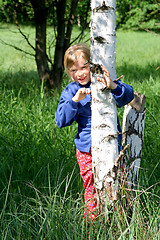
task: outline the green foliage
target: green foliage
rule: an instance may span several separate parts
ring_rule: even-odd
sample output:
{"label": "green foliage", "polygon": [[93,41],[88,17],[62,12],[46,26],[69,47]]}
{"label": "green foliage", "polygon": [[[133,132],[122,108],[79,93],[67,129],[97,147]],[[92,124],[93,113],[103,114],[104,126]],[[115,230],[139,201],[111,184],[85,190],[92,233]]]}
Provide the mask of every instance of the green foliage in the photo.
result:
{"label": "green foliage", "polygon": [[129,30],[129,28],[134,29],[146,29],[144,28],[154,29],[159,28],[158,23],[160,24],[159,20],[158,19],[158,12],[159,8],[158,8],[157,4],[147,4],[149,5],[145,5],[142,7],[131,10],[131,15],[126,22],[126,26]]}
{"label": "green foliage", "polygon": [[[76,124],[63,129],[57,127],[54,120],[56,110],[61,92],[68,82],[66,75],[60,90],[55,92],[50,96],[46,96],[42,87],[40,87],[34,59],[25,57],[23,53],[18,52],[7,46],[0,44],[1,55],[0,64],[1,68],[0,73],[0,174],[0,239],[15,239],[19,240],[42,239],[82,239],[88,230],[90,239],[111,239],[136,239],[140,240],[159,239],[159,199],[159,182],[160,146],[159,140],[160,130],[160,113],[159,109],[160,95],[159,68],[160,64],[159,55],[160,50],[159,37],[149,33],[135,32],[123,32],[117,31],[117,76],[124,75],[123,82],[133,85],[134,90],[146,94],[146,106],[145,135],[138,190],[133,199],[133,211],[132,216],[122,203],[117,201],[115,209],[111,207],[106,214],[99,216],[95,224],[88,229],[83,226],[83,184],[79,174],[79,168],[76,161],[74,139],[78,129]],[[17,33],[15,38],[11,36],[11,32],[6,30],[6,25],[2,25],[1,30],[6,38],[10,38],[20,44],[24,44]],[[35,34],[33,29],[25,27],[27,33]],[[119,109],[119,115],[122,120],[123,109]],[[78,30],[74,29],[74,34],[78,35]]]}
{"label": "green foliage", "polygon": [[0,3],[1,12],[0,10],[0,17],[1,21],[8,22],[12,23],[16,21],[14,20],[18,20],[21,23],[25,23],[29,22],[32,23],[34,19],[34,13],[30,3],[30,1],[26,1],[20,0],[16,1],[8,0],[2,0],[4,1]]}
{"label": "green foliage", "polygon": [[[156,1],[152,0],[141,0],[143,1],[135,0],[116,0],[117,18],[117,27],[125,29],[142,29],[159,30],[160,20],[160,8]],[[6,22],[14,22],[16,17],[20,23],[34,23],[34,13],[30,1],[18,0],[19,1],[5,0],[0,2],[0,20]],[[84,19],[87,17],[89,22],[90,12],[88,9],[88,17],[86,14],[87,6],[89,0],[85,1],[79,0],[78,3],[76,17],[74,21],[75,25],[79,22],[84,28]],[[46,5],[48,17],[47,18],[48,25],[57,26],[56,6],[55,1],[48,0],[50,1],[46,1]],[[65,15],[65,18],[67,22],[69,15],[71,3],[71,0],[67,0],[67,7]]]}
{"label": "green foliage", "polygon": [[122,27],[124,29],[132,29],[136,30],[140,29],[145,29],[147,28],[151,30],[152,29],[159,29],[159,25],[160,23],[159,19],[160,12],[160,8],[158,4],[156,4],[154,0],[146,1],[130,1],[132,0],[125,1],[121,1],[117,0],[117,25],[118,27]]}
{"label": "green foliage", "polygon": [[[17,19],[19,23],[30,23],[30,24],[34,23],[34,12],[31,3],[31,1],[19,0],[15,1],[9,0],[2,0],[4,1],[0,1],[0,20],[4,22],[12,23],[16,21]],[[56,1],[48,0],[49,1],[45,1],[47,12],[47,21],[48,25],[56,26],[57,24],[57,18]],[[78,2],[76,14],[76,19],[75,17],[74,23],[78,23],[78,18],[80,21],[82,26],[84,26],[84,20],[87,16],[86,17],[88,6],[89,0],[85,1],[79,0]],[[71,4],[71,0],[67,0],[67,2],[65,16],[66,21],[67,21],[69,17]],[[88,15],[89,17],[89,12]]]}
{"label": "green foliage", "polygon": [[85,21],[86,17],[88,19],[87,24],[89,27],[90,17],[90,10],[89,6],[91,5],[87,4],[91,1],[87,0],[88,1],[79,0],[77,9],[76,14],[77,12],[76,16],[77,14],[76,20],[76,24],[78,24],[79,23],[82,29],[83,28],[85,27],[86,29]]}

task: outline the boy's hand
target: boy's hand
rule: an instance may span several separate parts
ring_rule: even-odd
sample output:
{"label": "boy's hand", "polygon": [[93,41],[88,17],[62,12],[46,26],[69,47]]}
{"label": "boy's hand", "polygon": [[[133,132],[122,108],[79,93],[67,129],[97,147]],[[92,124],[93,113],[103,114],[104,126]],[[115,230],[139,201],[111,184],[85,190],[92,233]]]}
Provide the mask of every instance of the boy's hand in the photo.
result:
{"label": "boy's hand", "polygon": [[89,88],[80,88],[72,99],[74,102],[78,102],[82,100],[86,97],[86,95],[91,93],[91,89]]}
{"label": "boy's hand", "polygon": [[97,79],[100,83],[101,82],[106,85],[107,88],[112,89],[116,89],[117,85],[117,84],[110,79],[109,73],[107,69],[105,67],[101,66],[103,72],[103,76],[105,77],[101,78],[97,77]]}

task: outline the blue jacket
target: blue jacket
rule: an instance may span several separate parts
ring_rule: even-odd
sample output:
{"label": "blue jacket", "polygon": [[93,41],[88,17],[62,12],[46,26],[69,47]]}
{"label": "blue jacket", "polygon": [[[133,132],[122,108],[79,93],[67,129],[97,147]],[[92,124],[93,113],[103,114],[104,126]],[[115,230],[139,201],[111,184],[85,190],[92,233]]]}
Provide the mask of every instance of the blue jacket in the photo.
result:
{"label": "blue jacket", "polygon": [[[78,123],[78,133],[76,136],[74,141],[77,149],[83,152],[88,152],[91,148],[91,97],[92,96],[88,95],[82,100],[77,103],[72,100],[73,96],[75,95],[79,88],[85,87],[88,88],[90,87],[90,82],[83,86],[76,82],[72,82],[67,85],[67,86],[63,91],[61,95],[60,101],[58,106],[55,119],[57,126],[61,128],[67,126],[71,125],[74,120]],[[134,94],[133,89],[132,87],[123,83],[120,80],[116,82],[117,84],[117,88],[111,91],[118,107],[122,107],[127,104],[134,98]],[[118,119],[117,124],[117,131],[121,133],[121,128]],[[121,134],[118,141],[119,143],[119,149],[120,151]]]}

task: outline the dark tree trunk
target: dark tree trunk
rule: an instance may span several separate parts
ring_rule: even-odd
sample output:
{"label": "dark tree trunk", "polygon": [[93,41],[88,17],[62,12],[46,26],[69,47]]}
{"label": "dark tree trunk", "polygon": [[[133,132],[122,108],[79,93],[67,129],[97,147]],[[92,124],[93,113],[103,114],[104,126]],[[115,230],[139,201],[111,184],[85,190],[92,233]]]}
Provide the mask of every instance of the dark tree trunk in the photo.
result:
{"label": "dark tree trunk", "polygon": [[54,55],[54,63],[49,58],[47,54],[46,47],[46,26],[48,10],[48,7],[45,0],[30,0],[31,3],[34,10],[36,29],[36,39],[35,43],[36,47],[35,60],[36,60],[37,68],[39,76],[41,82],[44,81],[45,86],[46,90],[59,88],[61,84],[64,70],[63,63],[64,56],[65,50],[69,47],[73,23],[75,17],[77,5],[79,0],[72,0],[71,3],[69,18],[65,20],[65,16],[67,0],[56,0],[52,2],[56,10],[57,17],[56,38],[56,43]]}
{"label": "dark tree trunk", "polygon": [[79,0],[72,0],[71,7],[70,15],[68,21],[66,34],[64,46],[64,52],[67,50],[70,44],[71,32],[72,32],[73,24],[76,12],[76,10],[78,3]]}
{"label": "dark tree trunk", "polygon": [[46,29],[47,13],[47,9],[45,5],[45,0],[35,1],[36,0],[31,0],[31,3],[33,7],[35,16],[36,32],[35,44],[36,46],[35,58],[37,66],[37,68],[39,76],[41,82],[44,81],[48,89],[49,86],[53,87],[51,81],[49,81],[50,79],[49,74],[50,76],[49,69],[48,60],[46,50]]}
{"label": "dark tree trunk", "polygon": [[65,32],[65,16],[64,18],[66,5],[66,0],[59,0],[57,3],[57,22],[58,20],[57,33],[56,42],[54,59],[54,63],[51,70],[51,78],[54,79],[53,85],[54,84],[53,88],[55,88],[59,87],[62,81],[63,71],[63,62],[64,50]]}
{"label": "dark tree trunk", "polygon": [[60,0],[57,4],[57,16],[58,22],[57,31],[57,35],[56,46],[55,50],[54,63],[51,72],[51,76],[54,76],[54,80],[55,88],[59,87],[62,81],[63,72],[64,70],[63,66],[64,54],[66,50],[69,46],[70,45],[70,41],[73,25],[74,20],[76,12],[77,5],[79,0],[72,0],[71,5],[69,18],[67,24],[67,28],[65,28],[65,20],[64,15],[65,17],[66,0]]}

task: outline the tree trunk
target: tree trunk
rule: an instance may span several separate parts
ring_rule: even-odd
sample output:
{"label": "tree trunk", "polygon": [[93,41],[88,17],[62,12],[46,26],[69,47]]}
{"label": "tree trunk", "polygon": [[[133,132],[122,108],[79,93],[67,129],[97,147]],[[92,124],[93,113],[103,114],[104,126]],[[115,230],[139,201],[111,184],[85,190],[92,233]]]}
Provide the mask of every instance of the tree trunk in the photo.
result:
{"label": "tree trunk", "polygon": [[138,172],[139,170],[142,153],[142,149],[144,136],[144,128],[145,108],[145,96],[139,93],[137,94],[135,91],[135,97],[133,101],[128,105],[125,106],[125,108],[123,116],[123,138],[122,145],[130,144],[129,145],[129,150],[128,154],[124,159],[124,164],[125,172],[127,177],[128,183],[131,188],[134,188],[135,186],[138,182]]}
{"label": "tree trunk", "polygon": [[51,75],[53,79],[54,77],[54,88],[56,88],[60,86],[62,81],[63,71],[64,71],[63,66],[64,49],[65,33],[65,17],[66,0],[58,0],[57,3],[56,10],[57,8],[57,19],[58,23],[57,30],[56,42],[54,58],[54,63],[51,70]]}
{"label": "tree trunk", "polygon": [[[41,82],[44,81],[44,85],[47,91],[53,89],[59,88],[62,82],[64,69],[63,64],[65,50],[69,47],[72,30],[74,18],[76,13],[76,10],[79,0],[72,0],[70,9],[67,8],[67,15],[66,10],[67,0],[55,0],[50,2],[51,6],[55,9],[53,16],[56,10],[57,15],[55,18],[57,22],[55,26],[56,38],[56,44],[54,54],[54,61],[48,57],[46,47],[46,26],[48,10],[49,6],[49,2],[48,3],[44,0],[29,0],[33,8],[34,12],[36,28],[36,40],[35,47],[36,51],[35,56],[39,77]],[[79,34],[76,40],[80,38]],[[68,19],[65,18],[69,15]]]}
{"label": "tree trunk", "polygon": [[[91,79],[92,83],[91,85],[92,93],[92,152],[94,179],[95,183],[95,187],[97,191],[97,199],[100,212],[103,211],[106,204],[106,194],[107,192],[108,202],[112,202],[112,201],[117,199],[117,181],[115,181],[116,178],[114,170],[114,165],[115,161],[118,157],[118,143],[117,138],[113,137],[117,134],[117,109],[115,101],[112,95],[110,90],[103,91],[104,86],[96,80],[96,75],[92,69]],[[116,1],[114,0],[105,2],[101,0],[91,0],[91,25],[90,23],[91,30],[91,62],[96,63],[103,64],[107,68],[110,73],[111,80],[116,80],[115,48],[116,36],[116,18],[115,11]]]}
{"label": "tree trunk", "polygon": [[[65,17],[66,0],[60,0],[56,2],[57,20],[58,23],[57,28],[56,43],[54,57],[54,63],[51,62],[48,57],[46,51],[46,28],[47,12],[47,8],[45,4],[45,0],[35,1],[37,0],[31,0],[31,3],[33,7],[35,15],[36,31],[36,52],[35,56],[37,67],[38,72],[40,79],[41,82],[44,81],[44,84],[47,91],[50,89],[55,89],[59,87],[61,85],[63,73],[64,69],[63,68],[64,44],[65,38],[65,20],[64,15]],[[51,70],[49,67],[49,60],[51,64]]]}
{"label": "tree trunk", "polygon": [[68,21],[66,34],[65,38],[64,49],[64,55],[65,53],[65,52],[68,48],[70,46],[70,42],[71,34],[73,26],[75,16],[78,3],[79,0],[72,0],[71,5],[70,15]]}
{"label": "tree trunk", "polygon": [[47,13],[47,9],[45,5],[45,0],[35,1],[37,0],[32,0],[30,1],[34,10],[35,22],[36,28],[36,32],[35,43],[36,47],[35,58],[38,72],[40,80],[40,82],[44,81],[45,86],[47,89],[54,88],[53,80],[52,80],[50,76],[50,72],[49,68],[48,59],[46,51],[46,31]]}
{"label": "tree trunk", "polygon": [[[70,17],[68,21],[67,32],[66,34],[65,21],[66,0],[56,0],[57,24],[57,28],[56,43],[54,57],[54,62],[52,63],[51,59],[48,58],[46,50],[46,28],[47,12],[47,8],[44,0],[30,0],[34,10],[36,27],[36,52],[35,56],[37,67],[38,72],[41,82],[44,81],[45,86],[47,90],[51,89],[55,89],[60,87],[62,80],[64,68],[63,67],[63,63],[64,53],[66,49],[69,45],[72,29],[73,20],[76,12],[76,8],[79,0],[72,0],[70,12]],[[49,63],[52,65],[50,70]]]}

